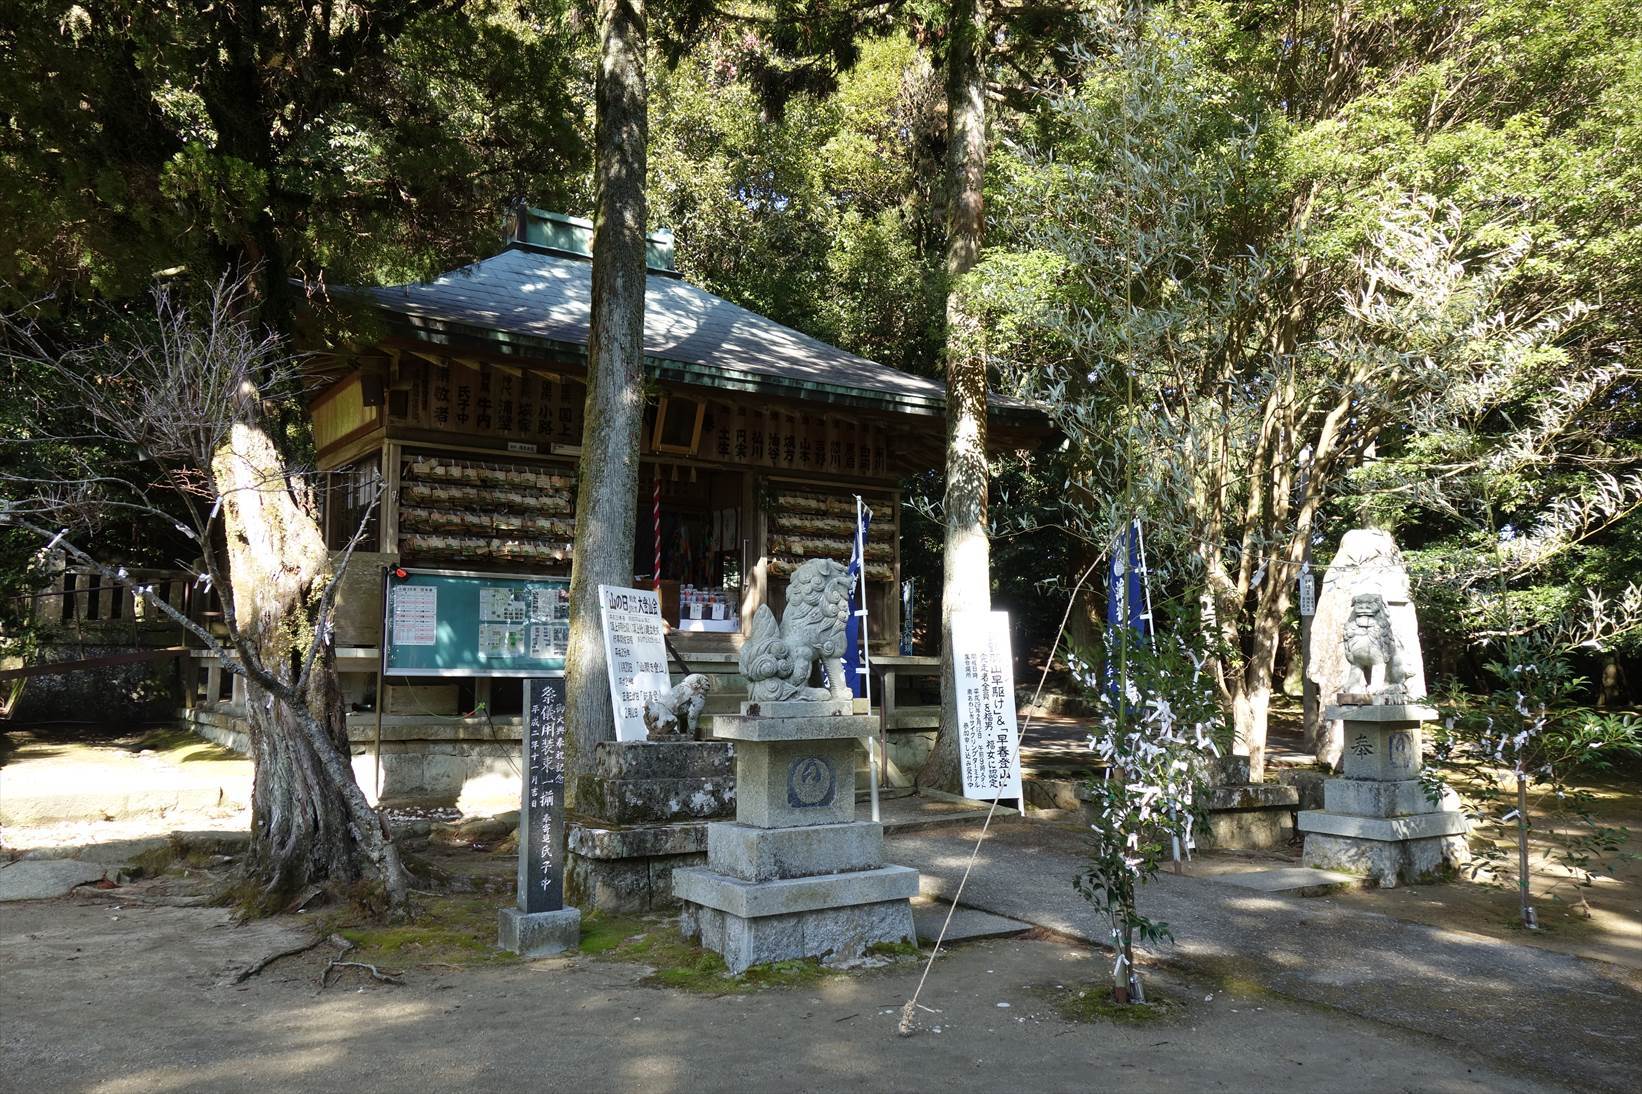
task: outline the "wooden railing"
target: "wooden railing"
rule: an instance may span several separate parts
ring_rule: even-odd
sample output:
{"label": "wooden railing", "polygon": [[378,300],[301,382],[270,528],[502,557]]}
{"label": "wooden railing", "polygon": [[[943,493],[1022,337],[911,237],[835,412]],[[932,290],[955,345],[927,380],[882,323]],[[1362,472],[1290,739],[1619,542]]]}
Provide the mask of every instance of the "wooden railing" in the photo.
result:
{"label": "wooden railing", "polygon": [[61,566],[46,586],[32,593],[31,615],[48,643],[63,644],[128,645],[144,648],[184,643],[184,627],[136,592],[138,587],[151,586],[158,597],[191,619],[207,617],[214,601],[197,586],[193,577],[179,570],[128,569],[122,580],[110,580],[100,573],[81,567]]}

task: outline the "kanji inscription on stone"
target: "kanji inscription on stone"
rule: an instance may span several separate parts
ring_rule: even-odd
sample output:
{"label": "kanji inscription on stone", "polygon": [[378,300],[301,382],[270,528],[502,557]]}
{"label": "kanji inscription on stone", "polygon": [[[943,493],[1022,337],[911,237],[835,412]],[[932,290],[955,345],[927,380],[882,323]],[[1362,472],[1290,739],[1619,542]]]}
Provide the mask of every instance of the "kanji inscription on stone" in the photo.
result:
{"label": "kanji inscription on stone", "polygon": [[565,680],[561,677],[530,678],[526,683],[526,723],[523,743],[524,763],[518,850],[518,908],[529,914],[563,908],[563,874],[565,851],[564,788]]}

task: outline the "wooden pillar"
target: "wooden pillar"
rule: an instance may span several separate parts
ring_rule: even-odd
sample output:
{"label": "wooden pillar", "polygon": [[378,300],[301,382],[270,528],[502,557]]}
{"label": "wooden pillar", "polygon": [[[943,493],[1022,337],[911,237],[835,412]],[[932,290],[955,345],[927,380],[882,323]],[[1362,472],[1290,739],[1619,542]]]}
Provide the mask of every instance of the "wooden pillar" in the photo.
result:
{"label": "wooden pillar", "polygon": [[220,702],[222,670],[220,659],[213,657],[207,662],[206,671],[206,680],[205,703],[206,707],[213,707]]}
{"label": "wooden pillar", "polygon": [[759,495],[760,479],[756,473],[746,472],[743,477],[741,518],[739,522],[742,555],[743,585],[740,609],[742,635],[750,634],[753,615],[761,604],[766,603],[768,570],[765,549],[767,542],[766,518],[762,511]]}

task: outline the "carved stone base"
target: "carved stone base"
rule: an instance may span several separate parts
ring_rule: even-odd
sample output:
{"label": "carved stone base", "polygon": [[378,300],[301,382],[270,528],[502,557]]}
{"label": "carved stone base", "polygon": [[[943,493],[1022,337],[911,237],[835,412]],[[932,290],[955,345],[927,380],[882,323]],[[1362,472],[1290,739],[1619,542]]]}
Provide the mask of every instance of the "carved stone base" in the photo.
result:
{"label": "carved stone base", "polygon": [[736,822],[709,826],[707,866],[675,870],[671,883],[683,906],[681,925],[684,934],[723,956],[732,973],[738,974],[754,964],[808,957],[856,957],[873,943],[912,940],[914,930],[909,899],[918,893],[918,871],[884,863],[881,825],[855,822],[854,767],[856,737],[873,733],[873,719],[844,713],[815,715],[810,705],[790,718],[748,714],[722,717],[714,730],[736,741],[737,789]]}
{"label": "carved stone base", "polygon": [[567,901],[588,909],[621,915],[666,909],[678,905],[671,886],[673,870],[705,863],[707,822],[731,815],[735,804],[734,750],[728,742],[676,741],[602,742],[596,746],[593,772],[576,780],[575,815],[570,819],[565,883]]}
{"label": "carved stone base", "polygon": [[498,948],[529,958],[548,956],[576,947],[579,943],[581,915],[579,909],[572,907],[537,913],[525,913],[514,907],[500,909],[498,928]]}
{"label": "carved stone base", "polygon": [[1464,835],[1448,835],[1390,841],[1370,838],[1308,832],[1305,837],[1303,863],[1309,867],[1364,875],[1386,888],[1444,878],[1470,860]]}
{"label": "carved stone base", "polygon": [[[687,901],[679,921],[684,937],[722,955],[731,973],[737,975],[754,965],[811,957],[845,960],[858,957],[871,945],[914,941],[914,926],[908,897],[899,895],[893,899],[866,903],[846,903],[835,907],[751,917]],[[912,872],[912,890],[916,891],[916,873]]]}

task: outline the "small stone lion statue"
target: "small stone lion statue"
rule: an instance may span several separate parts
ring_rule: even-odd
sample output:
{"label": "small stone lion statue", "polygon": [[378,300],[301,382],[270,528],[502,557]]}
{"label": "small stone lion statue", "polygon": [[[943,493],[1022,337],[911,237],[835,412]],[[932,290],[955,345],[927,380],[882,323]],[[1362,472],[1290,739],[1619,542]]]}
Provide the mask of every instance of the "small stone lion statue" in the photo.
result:
{"label": "small stone lion statue", "polygon": [[644,709],[644,720],[650,740],[687,739],[697,739],[699,717],[705,705],[706,695],[712,689],[711,678],[699,673],[693,673],[686,676],[664,696],[647,702]]}
{"label": "small stone lion statue", "polygon": [[[847,567],[830,559],[811,559],[799,566],[790,579],[784,612],[779,627],[768,605],[761,605],[755,613],[750,634],[740,653],[740,668],[749,685],[749,702],[797,700],[819,701],[852,699],[853,695],[842,666],[851,582]],[[812,673],[817,661],[823,665],[830,687],[810,687]]]}
{"label": "small stone lion statue", "polygon": [[[1383,701],[1399,701],[1406,698],[1406,683],[1414,675],[1405,663],[1404,653],[1391,628],[1388,606],[1382,595],[1376,592],[1361,592],[1353,595],[1351,612],[1341,630],[1346,664],[1346,673],[1342,680],[1341,693],[1379,693]],[[1384,666],[1381,687],[1374,688],[1375,670]]]}

